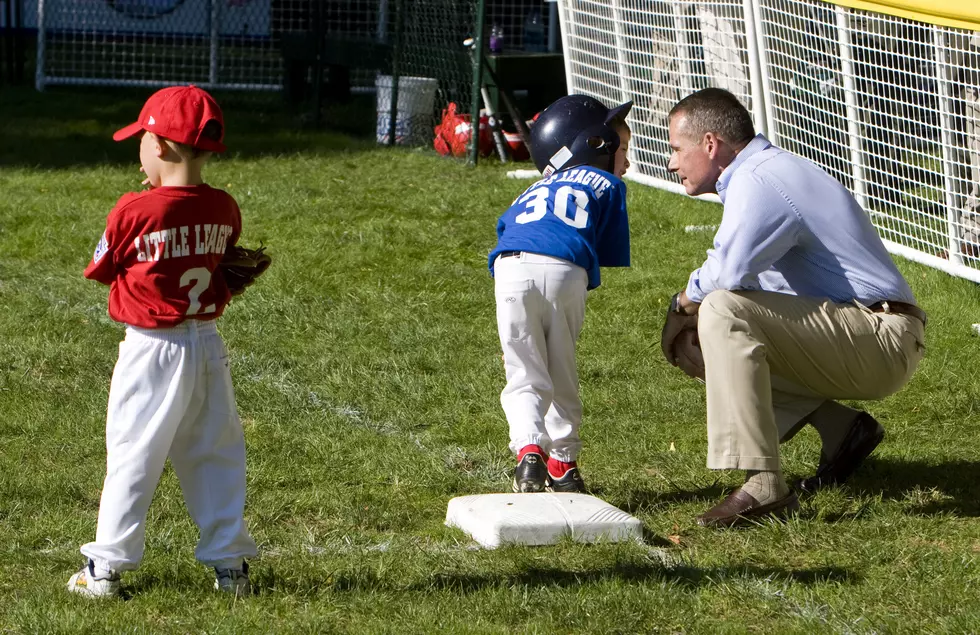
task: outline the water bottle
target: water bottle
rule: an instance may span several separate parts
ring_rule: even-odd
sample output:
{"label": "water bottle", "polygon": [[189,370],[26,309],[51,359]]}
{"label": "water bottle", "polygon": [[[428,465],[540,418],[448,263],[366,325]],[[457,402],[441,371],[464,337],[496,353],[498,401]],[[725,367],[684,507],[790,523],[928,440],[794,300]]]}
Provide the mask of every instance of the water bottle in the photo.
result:
{"label": "water bottle", "polygon": [[528,52],[544,52],[546,49],[546,35],[541,12],[539,7],[534,7],[528,14],[524,22],[524,49]]}
{"label": "water bottle", "polygon": [[502,28],[495,24],[494,24],[491,29],[489,41],[489,51],[493,54],[498,54],[502,52],[503,48],[503,42],[504,36]]}

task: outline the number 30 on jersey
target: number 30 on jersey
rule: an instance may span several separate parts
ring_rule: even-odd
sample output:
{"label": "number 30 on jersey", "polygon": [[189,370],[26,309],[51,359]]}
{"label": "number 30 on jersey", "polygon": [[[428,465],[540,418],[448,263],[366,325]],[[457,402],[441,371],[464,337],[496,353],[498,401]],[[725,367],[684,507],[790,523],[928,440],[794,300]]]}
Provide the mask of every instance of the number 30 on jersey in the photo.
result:
{"label": "number 30 on jersey", "polygon": [[[588,213],[586,209],[589,200],[585,191],[566,185],[557,189],[554,193],[553,213],[569,226],[579,229],[586,228],[588,221]],[[552,191],[546,187],[539,187],[525,194],[518,199],[517,203],[525,203],[525,211],[517,215],[515,219],[518,224],[524,224],[537,221],[544,217],[548,210],[548,199]],[[573,215],[569,217],[570,205],[574,211]]]}

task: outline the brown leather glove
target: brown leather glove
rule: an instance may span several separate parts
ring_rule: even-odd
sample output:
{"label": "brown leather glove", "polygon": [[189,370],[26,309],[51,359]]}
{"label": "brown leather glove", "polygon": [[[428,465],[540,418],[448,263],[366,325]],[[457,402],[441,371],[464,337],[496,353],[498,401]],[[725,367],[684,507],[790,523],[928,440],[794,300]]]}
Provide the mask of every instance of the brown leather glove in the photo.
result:
{"label": "brown leather glove", "polygon": [[271,257],[265,253],[265,248],[251,249],[234,245],[228,248],[219,266],[232,296],[236,296],[242,294],[248,286],[252,285],[258,277],[264,273],[271,264]]}
{"label": "brown leather glove", "polygon": [[678,298],[680,294],[675,294],[672,298],[667,313],[661,336],[662,351],[668,363],[674,366],[679,366],[675,350],[675,341],[682,331],[697,328],[698,315],[687,316],[679,311]]}
{"label": "brown leather glove", "polygon": [[697,329],[686,329],[679,334],[674,343],[674,351],[678,367],[687,375],[692,378],[704,381],[705,377],[704,359],[699,344]]}

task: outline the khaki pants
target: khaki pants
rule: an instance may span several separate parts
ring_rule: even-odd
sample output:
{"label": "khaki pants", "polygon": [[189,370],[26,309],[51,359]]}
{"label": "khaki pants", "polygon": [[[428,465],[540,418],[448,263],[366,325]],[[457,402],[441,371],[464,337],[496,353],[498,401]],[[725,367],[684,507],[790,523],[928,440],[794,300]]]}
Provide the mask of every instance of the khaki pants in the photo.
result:
{"label": "khaki pants", "polygon": [[716,291],[709,294],[700,307],[698,333],[704,358],[707,396],[708,469],[779,470],[778,444],[789,439],[824,401],[840,399],[880,399],[897,391],[910,379],[924,352],[924,325],[916,318],[899,314],[874,313],[855,304],[836,304],[826,299],[802,297],[763,291],[747,292]]}

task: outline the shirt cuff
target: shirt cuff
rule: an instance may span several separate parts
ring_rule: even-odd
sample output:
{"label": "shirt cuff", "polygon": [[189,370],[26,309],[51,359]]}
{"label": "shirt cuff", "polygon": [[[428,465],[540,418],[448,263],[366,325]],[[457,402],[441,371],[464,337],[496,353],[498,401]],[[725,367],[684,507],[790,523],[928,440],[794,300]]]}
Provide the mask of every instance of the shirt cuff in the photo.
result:
{"label": "shirt cuff", "polygon": [[699,277],[700,269],[696,270],[690,275],[688,284],[685,291],[687,296],[690,301],[699,304],[703,302],[705,295],[701,290]]}

